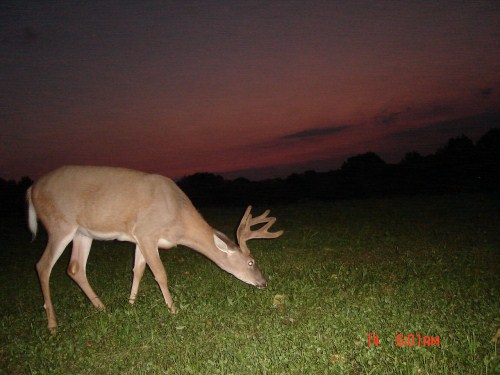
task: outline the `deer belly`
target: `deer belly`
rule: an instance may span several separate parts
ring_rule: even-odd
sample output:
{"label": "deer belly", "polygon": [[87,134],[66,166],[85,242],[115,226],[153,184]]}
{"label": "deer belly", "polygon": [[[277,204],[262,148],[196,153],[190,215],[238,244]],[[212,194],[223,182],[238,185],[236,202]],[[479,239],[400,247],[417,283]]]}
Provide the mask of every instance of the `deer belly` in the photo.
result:
{"label": "deer belly", "polygon": [[78,230],[78,232],[86,236],[99,240],[117,240],[121,241],[136,242],[129,234],[121,232],[101,232],[80,227]]}
{"label": "deer belly", "polygon": [[176,244],[165,239],[161,238],[158,242],[158,247],[159,247],[163,249],[169,249],[176,246]]}

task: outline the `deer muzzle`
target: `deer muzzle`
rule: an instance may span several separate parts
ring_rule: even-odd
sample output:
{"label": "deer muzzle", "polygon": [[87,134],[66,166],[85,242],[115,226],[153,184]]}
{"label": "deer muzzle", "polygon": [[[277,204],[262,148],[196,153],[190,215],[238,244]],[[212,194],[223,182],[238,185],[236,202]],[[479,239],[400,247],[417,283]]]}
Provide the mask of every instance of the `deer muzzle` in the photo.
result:
{"label": "deer muzzle", "polygon": [[267,288],[268,284],[267,280],[264,279],[261,283],[254,285],[259,289],[263,289]]}

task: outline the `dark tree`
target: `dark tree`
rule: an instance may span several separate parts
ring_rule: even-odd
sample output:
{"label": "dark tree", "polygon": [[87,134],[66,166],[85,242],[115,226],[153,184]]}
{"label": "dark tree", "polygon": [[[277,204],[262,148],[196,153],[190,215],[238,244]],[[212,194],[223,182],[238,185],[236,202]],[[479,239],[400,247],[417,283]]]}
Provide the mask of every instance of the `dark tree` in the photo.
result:
{"label": "dark tree", "polygon": [[484,190],[500,192],[500,129],[492,129],[482,136],[477,142],[476,149],[478,160],[478,170],[477,177],[481,184],[481,186]]}
{"label": "dark tree", "polygon": [[224,204],[224,198],[225,182],[222,176],[209,173],[196,173],[196,174],[182,178],[178,183],[181,188],[190,198],[196,206]]}
{"label": "dark tree", "polygon": [[358,155],[348,158],[346,162],[343,163],[341,170],[347,172],[354,172],[356,173],[361,172],[372,171],[376,169],[385,168],[386,164],[384,160],[374,152],[369,152],[362,154]]}

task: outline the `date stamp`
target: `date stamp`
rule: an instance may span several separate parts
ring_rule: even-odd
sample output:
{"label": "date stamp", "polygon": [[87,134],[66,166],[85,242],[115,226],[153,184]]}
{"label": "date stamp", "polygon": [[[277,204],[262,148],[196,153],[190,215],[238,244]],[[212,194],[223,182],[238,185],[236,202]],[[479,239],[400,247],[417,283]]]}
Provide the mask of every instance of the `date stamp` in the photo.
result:
{"label": "date stamp", "polygon": [[[433,336],[423,335],[419,333],[415,334],[412,333],[406,334],[399,333],[395,335],[394,342],[395,346],[400,347],[430,347],[434,346],[441,347],[440,336]],[[378,334],[367,334],[367,344],[369,348],[371,345],[378,346],[381,344],[380,339]]]}

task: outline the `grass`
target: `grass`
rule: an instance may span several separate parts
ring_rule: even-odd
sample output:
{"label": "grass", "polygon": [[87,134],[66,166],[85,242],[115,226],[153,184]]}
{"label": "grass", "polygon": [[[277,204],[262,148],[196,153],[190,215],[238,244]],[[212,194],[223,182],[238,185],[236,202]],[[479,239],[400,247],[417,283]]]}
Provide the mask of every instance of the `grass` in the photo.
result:
{"label": "grass", "polygon": [[[129,305],[127,301],[132,275],[133,245],[119,242],[94,242],[87,269],[90,282],[108,308],[103,312],[95,311],[83,294],[65,273],[70,251],[64,254],[52,272],[51,285],[59,326],[57,335],[48,334],[41,293],[34,267],[45,245],[43,235],[32,244],[27,230],[3,224],[0,257],[0,373],[25,374],[294,374],[499,374],[498,343],[490,341],[500,327],[499,302],[500,196],[472,195],[359,200],[332,202],[310,202],[271,208],[278,219],[276,229],[285,229],[285,236],[273,241],[251,241],[252,252],[269,280],[268,289],[257,290],[236,280],[193,251],[181,247],[161,253],[169,278],[170,289],[179,310],[177,316],[170,315],[150,271],[144,275],[136,305]],[[230,234],[243,210],[225,209],[204,209],[203,214],[212,225]],[[397,334],[422,336],[421,346],[396,346]],[[424,336],[439,338],[439,345],[423,345]],[[368,345],[368,334],[377,335],[380,345]]]}

